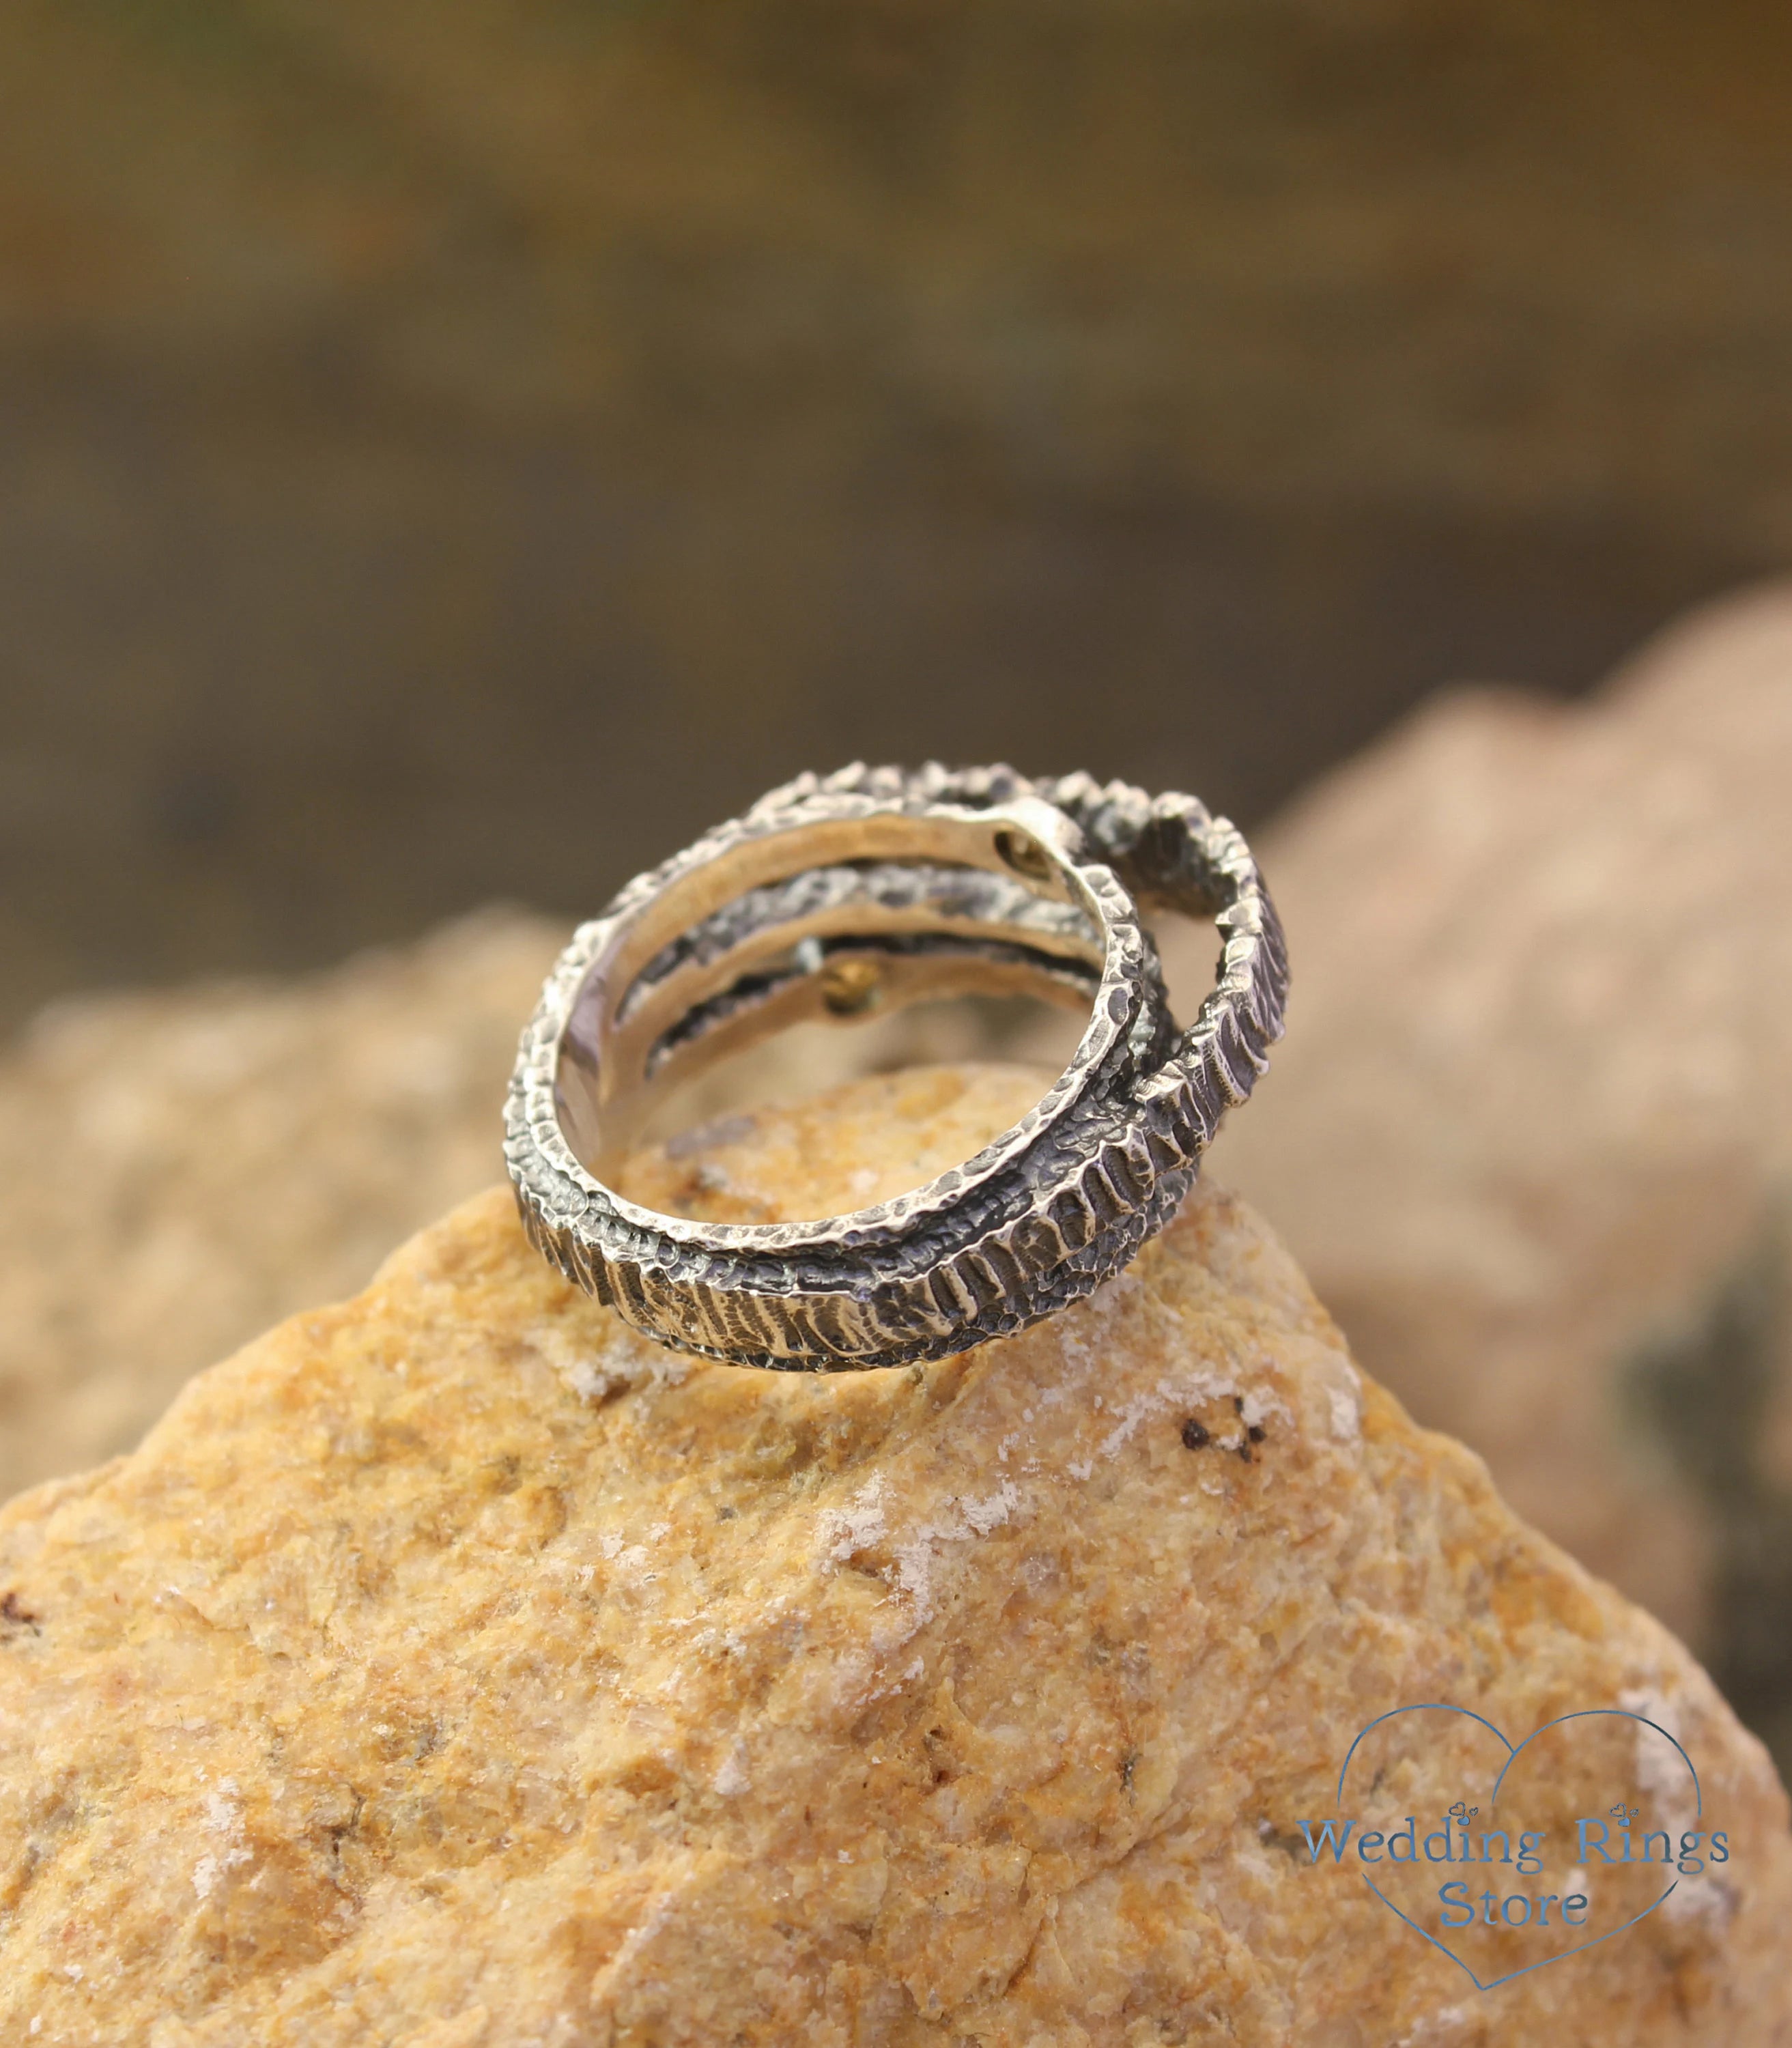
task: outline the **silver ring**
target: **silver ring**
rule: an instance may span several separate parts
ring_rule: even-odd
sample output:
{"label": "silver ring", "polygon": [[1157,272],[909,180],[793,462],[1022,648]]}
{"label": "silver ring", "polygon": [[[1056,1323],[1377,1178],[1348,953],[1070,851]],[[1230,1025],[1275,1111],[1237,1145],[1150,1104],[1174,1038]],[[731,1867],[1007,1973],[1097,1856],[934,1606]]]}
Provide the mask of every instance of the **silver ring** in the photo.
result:
{"label": "silver ring", "polygon": [[[1072,776],[1032,782],[1007,768],[904,770],[855,766],[824,778],[804,775],[630,885],[566,947],[523,1034],[507,1104],[506,1155],[526,1233],[551,1263],[646,1334],[670,1347],[736,1364],[791,1370],[855,1370],[937,1359],[1028,1326],[1093,1291],[1174,1216],[1227,1108],[1245,1100],[1282,1029],[1288,963],[1275,913],[1242,836],[1192,798]],[[711,1061],[803,1018],[970,991],[1032,993],[1089,1010],[1089,1022],[1070,1065],[1032,1111],[973,1158],[911,1193],[847,1216],[775,1225],[712,1224],[656,1212],[623,1199],[613,1181],[657,1098]],[[1177,1031],[1140,906],[1215,917],[1223,938],[1217,980],[1187,1031]]]}

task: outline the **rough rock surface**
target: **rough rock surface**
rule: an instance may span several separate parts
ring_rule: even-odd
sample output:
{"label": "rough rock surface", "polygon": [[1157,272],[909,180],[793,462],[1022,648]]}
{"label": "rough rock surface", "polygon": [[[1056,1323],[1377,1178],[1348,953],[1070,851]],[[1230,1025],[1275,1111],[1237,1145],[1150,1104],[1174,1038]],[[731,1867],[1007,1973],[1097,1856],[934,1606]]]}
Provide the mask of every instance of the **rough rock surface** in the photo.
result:
{"label": "rough rock surface", "polygon": [[1740,1712],[1792,1757],[1792,594],[1782,588],[1689,620],[1583,708],[1555,708],[1512,692],[1453,694],[1313,792],[1263,849],[1295,962],[1290,1033],[1262,1094],[1221,1137],[1217,1169],[1272,1217],[1363,1360],[1421,1418],[1472,1443],[1518,1511],[1695,1643]]}
{"label": "rough rock surface", "polygon": [[[545,920],[497,910],[456,921],[412,947],[361,956],[332,972],[286,983],[204,986],[69,1001],[49,1009],[0,1066],[0,1494],[98,1462],[134,1444],[188,1376],[296,1309],[359,1289],[392,1246],[501,1175],[502,1103],[520,1031],[567,930]],[[688,1108],[700,1118],[743,1100],[799,1095],[863,1068],[981,1049],[976,1020],[933,1008],[845,1030],[816,1026],[776,1041],[696,1087]]]}
{"label": "rough rock surface", "polygon": [[[1205,1185],[1174,1228],[1096,1299],[1026,1335],[929,1369],[819,1379],[700,1365],[645,1345],[545,1267],[495,1189],[405,1247],[359,1299],[300,1316],[196,1380],[135,1453],[14,1502],[0,1533],[0,2039],[185,2048],[504,2048],[735,2043],[1380,2048],[1541,2042],[1754,2044],[1792,2038],[1781,1947],[1792,1891],[1786,1802],[1763,1754],[1672,1638],[1514,1519],[1473,1458],[1363,1381],[1293,1263],[1245,1208]],[[1513,1732],[1590,1705],[1644,1708],[1697,1759],[1708,1828],[1728,1829],[1732,1854],[1621,1935],[1483,1994],[1346,1872],[1309,1867],[1298,1820],[1329,1812],[1341,1755],[1365,1720],[1409,1701],[1454,1700]],[[634,1185],[647,1198],[754,1216],[836,1205],[862,1173],[910,1175],[975,1148],[1038,1084],[1019,1070],[898,1076],[642,1162]],[[1428,1818],[1464,1794],[1460,1744],[1388,1751],[1389,1798]],[[1534,1794],[1550,1825],[1633,1777],[1627,1740]]]}
{"label": "rough rock surface", "polygon": [[47,1010],[0,1068],[0,1493],[96,1462],[134,1444],[189,1375],[297,1309],[359,1289],[394,1243],[502,1173],[498,1106],[518,1032],[560,940],[552,926],[514,913],[465,919],[406,951],[370,956],[298,983],[205,987],[70,1001]]}

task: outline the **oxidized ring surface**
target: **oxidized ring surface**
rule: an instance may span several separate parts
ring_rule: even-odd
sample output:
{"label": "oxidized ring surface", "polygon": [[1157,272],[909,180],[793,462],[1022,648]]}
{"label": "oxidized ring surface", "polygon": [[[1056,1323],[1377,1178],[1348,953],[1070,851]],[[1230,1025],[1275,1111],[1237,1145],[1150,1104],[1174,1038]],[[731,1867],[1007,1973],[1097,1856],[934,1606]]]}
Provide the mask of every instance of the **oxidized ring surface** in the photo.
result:
{"label": "oxidized ring surface", "polygon": [[[1173,1217],[1226,1110],[1247,1097],[1282,1029],[1288,964],[1274,911],[1241,835],[1194,800],[1072,776],[1032,782],[1006,768],[904,770],[855,766],[829,778],[801,777],[630,885],[567,946],[523,1034],[507,1106],[506,1156],[528,1235],[561,1272],[668,1346],[739,1364],[794,1370],[871,1368],[941,1357],[1027,1326],[1094,1290]],[[966,1162],[900,1197],[846,1216],[777,1225],[712,1224],[642,1208],[615,1192],[615,1175],[657,1096],[711,1061],[805,1017],[853,1010],[873,991],[892,1004],[969,991],[1030,993],[1088,1010],[1089,1022],[1069,1067],[1030,1114]],[[1217,982],[1186,1031],[1173,1024],[1142,907],[1215,917],[1222,940]]]}

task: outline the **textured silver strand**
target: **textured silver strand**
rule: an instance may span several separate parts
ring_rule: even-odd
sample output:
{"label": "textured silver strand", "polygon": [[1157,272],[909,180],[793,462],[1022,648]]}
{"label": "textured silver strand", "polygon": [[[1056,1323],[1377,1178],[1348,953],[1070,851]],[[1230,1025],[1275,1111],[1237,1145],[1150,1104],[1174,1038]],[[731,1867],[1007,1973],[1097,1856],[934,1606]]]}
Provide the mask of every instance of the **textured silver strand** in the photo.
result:
{"label": "textured silver strand", "polygon": [[[1072,776],[1034,784],[1007,768],[904,770],[855,766],[828,778],[801,777],[623,890],[602,917],[580,928],[551,976],[521,1045],[506,1114],[506,1156],[528,1235],[560,1270],[659,1342],[735,1363],[797,1370],[871,1368],[941,1357],[1033,1323],[1093,1290],[1173,1216],[1227,1108],[1245,1100],[1281,1030],[1288,967],[1276,916],[1242,836],[1192,799]],[[778,1225],[716,1224],[665,1215],[626,1201],[608,1184],[657,1096],[691,1070],[800,1017],[972,988],[1023,990],[1090,1006],[1090,1022],[1072,1062],[1033,1111],[972,1159],[911,1193],[848,1216]],[[1139,905],[1215,917],[1223,937],[1217,982],[1187,1031],[1176,1033]]]}

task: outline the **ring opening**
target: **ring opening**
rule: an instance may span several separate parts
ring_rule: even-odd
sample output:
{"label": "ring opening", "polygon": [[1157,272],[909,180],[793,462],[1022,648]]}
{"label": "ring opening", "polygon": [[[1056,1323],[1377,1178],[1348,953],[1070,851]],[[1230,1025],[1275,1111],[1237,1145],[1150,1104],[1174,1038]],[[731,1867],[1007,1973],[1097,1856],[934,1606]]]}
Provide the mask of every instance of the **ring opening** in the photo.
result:
{"label": "ring opening", "polygon": [[625,1197],[661,1212],[722,1224],[774,1221],[754,1189],[727,1165],[731,1147],[747,1137],[760,1111],[797,1110],[853,1083],[856,1114],[880,1102],[898,1119],[937,1119],[944,1107],[964,1140],[949,1157],[935,1149],[841,1160],[851,1146],[832,1115],[824,1126],[832,1160],[799,1157],[789,1178],[815,1192],[814,1207],[782,1219],[811,1222],[911,1193],[949,1166],[959,1166],[1035,1105],[1068,1064],[1082,1033],[1084,1016],[1030,997],[965,996],[923,1001],[851,1022],[804,1021],[674,1085],[657,1100],[616,1186]]}
{"label": "ring opening", "polygon": [[[1036,1058],[1045,1048],[1057,1077],[1076,1049],[1040,1015],[1045,1007],[1080,1014],[1085,1034],[1107,958],[1099,911],[1072,867],[1026,832],[996,818],[880,814],[844,843],[836,823],[770,836],[688,870],[623,921],[584,977],[559,1047],[555,1092],[562,1131],[580,1163],[609,1185],[646,1135],[665,1131],[673,1104],[700,1118],[717,1096],[700,1085],[713,1069],[774,1036],[855,1024],[868,1041],[857,1060],[816,1059],[808,1092],[858,1071],[956,1057],[1006,1038]],[[944,1024],[941,1014],[953,1003],[972,1005],[976,1023]],[[771,1061],[772,1074],[791,1072],[788,1059]]]}

